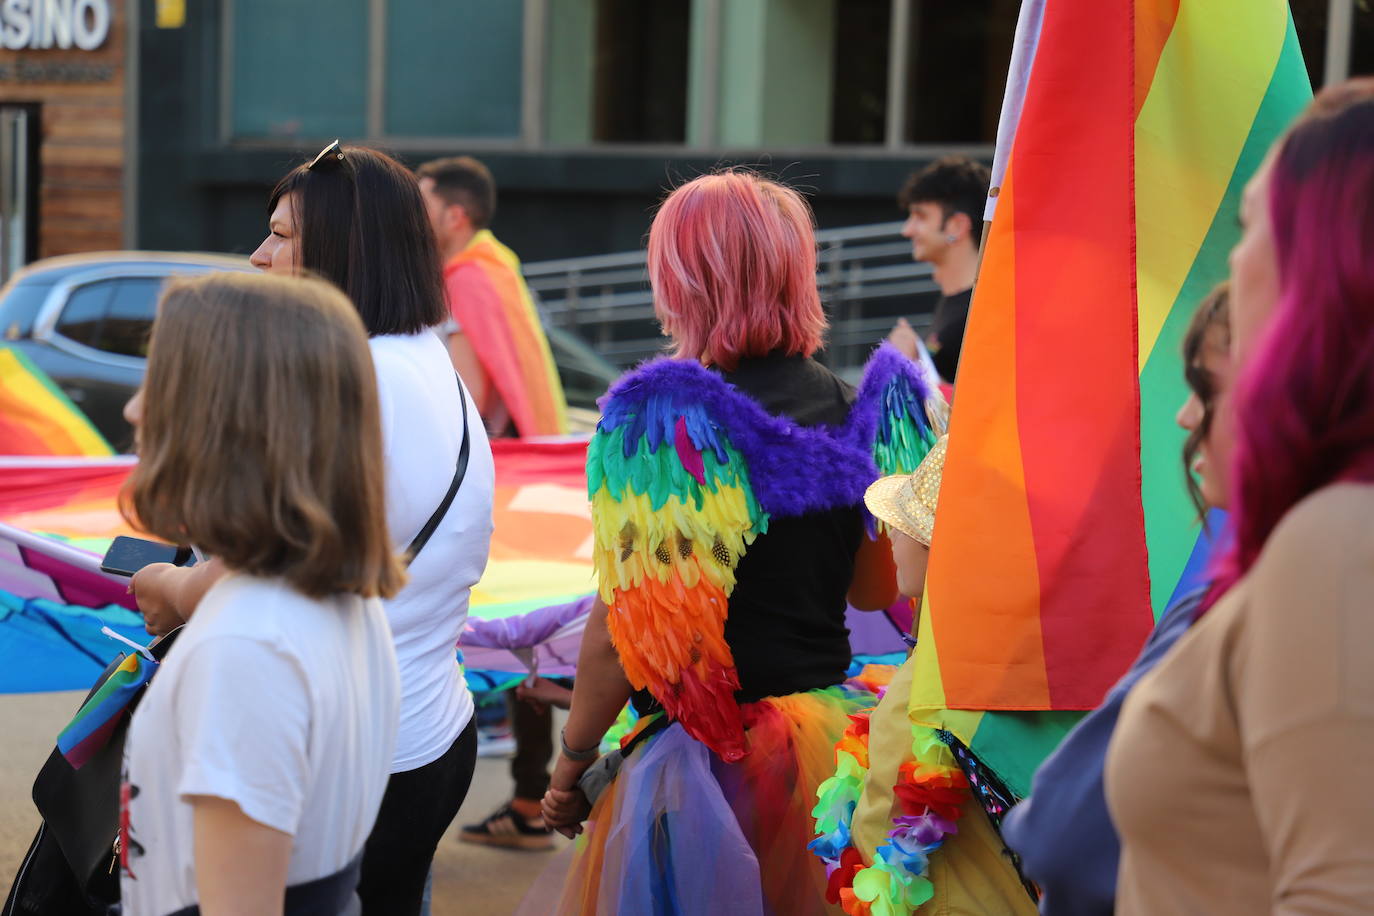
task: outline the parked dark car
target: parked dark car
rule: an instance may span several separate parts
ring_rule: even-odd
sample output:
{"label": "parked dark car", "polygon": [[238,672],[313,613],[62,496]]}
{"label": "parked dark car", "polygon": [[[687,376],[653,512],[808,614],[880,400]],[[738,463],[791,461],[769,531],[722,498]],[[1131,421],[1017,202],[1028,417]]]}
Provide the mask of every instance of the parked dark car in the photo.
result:
{"label": "parked dark car", "polygon": [[[220,271],[251,271],[247,258],[204,253],[110,252],[65,256],[38,261],[15,274],[0,292],[0,331],[6,344],[22,351],[58,385],[117,450],[126,451],[132,448],[132,432],[122,415],[124,405],[140,383],[145,369],[148,334],[162,284],[171,276]],[[595,402],[619,373],[578,337],[561,328],[547,327],[549,342],[573,413],[595,410]]]}

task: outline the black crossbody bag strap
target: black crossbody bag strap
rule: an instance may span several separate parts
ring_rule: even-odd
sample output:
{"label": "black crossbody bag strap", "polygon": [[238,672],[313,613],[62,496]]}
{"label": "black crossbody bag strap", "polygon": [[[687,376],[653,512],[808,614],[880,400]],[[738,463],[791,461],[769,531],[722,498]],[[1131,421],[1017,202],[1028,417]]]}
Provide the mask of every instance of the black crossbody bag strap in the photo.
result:
{"label": "black crossbody bag strap", "polygon": [[470,449],[470,433],[467,414],[467,403],[465,391],[461,378],[457,378],[463,421],[463,435],[453,478],[447,493],[435,511],[408,547],[406,553],[406,562],[408,566],[423,548],[435,531],[450,507],[463,481],[469,461]]}

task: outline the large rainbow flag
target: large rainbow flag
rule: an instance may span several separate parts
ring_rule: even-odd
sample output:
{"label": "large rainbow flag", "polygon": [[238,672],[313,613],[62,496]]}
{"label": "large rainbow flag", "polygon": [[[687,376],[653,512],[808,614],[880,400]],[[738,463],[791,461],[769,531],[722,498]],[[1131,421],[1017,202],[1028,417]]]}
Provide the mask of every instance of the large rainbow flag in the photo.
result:
{"label": "large rainbow flag", "polygon": [[1265,151],[1312,95],[1289,11],[1283,0],[1024,0],[990,194],[991,226],[965,341],[918,651],[921,661],[912,691],[912,720],[952,730],[1018,791],[1026,791],[1032,769],[1082,711],[1093,708],[1130,663],[1199,552],[1199,527],[1185,493],[1174,414],[1185,398],[1179,339],[1198,300],[1226,274],[1225,257],[1237,238],[1238,198]]}
{"label": "large rainbow flag", "polygon": [[562,435],[568,432],[565,397],[550,348],[531,297],[521,273],[520,263],[513,251],[498,240],[485,228],[476,234],[469,245],[443,267],[449,307],[462,332],[468,336],[485,370],[507,406],[520,437]]}
{"label": "large rainbow flag", "polygon": [[0,347],[0,455],[78,455],[97,456],[113,454],[113,450],[85,416],[51,380],[20,351],[12,347]]}
{"label": "large rainbow flag", "polygon": [[[115,535],[135,534],[119,514],[116,497],[135,460],[130,456],[88,458],[76,456],[0,457],[0,692],[83,688],[123,646],[98,635],[105,623],[127,636],[138,637],[143,629],[125,580],[99,571],[100,558]],[[496,469],[493,540],[487,571],[470,596],[470,633],[464,637],[465,662],[471,667],[516,672],[533,660],[549,673],[571,673],[586,607],[579,599],[592,591],[591,524],[584,474],[586,441],[537,441],[497,440],[492,443]]]}
{"label": "large rainbow flag", "polygon": [[[99,634],[103,625],[144,643],[148,642],[125,579],[100,572],[99,559],[115,535],[136,534],[119,515],[115,498],[135,460],[131,455],[106,458],[0,456],[0,693],[83,688],[123,646]],[[520,672],[533,665],[546,674],[572,675],[594,584],[591,561],[592,529],[585,479],[585,440],[539,441],[493,440],[496,473],[493,535],[488,569],[472,593],[468,626],[462,640],[462,655],[474,683],[475,671]],[[876,656],[904,648],[899,636],[910,628],[899,607],[885,615],[849,611],[851,642],[857,655]]]}

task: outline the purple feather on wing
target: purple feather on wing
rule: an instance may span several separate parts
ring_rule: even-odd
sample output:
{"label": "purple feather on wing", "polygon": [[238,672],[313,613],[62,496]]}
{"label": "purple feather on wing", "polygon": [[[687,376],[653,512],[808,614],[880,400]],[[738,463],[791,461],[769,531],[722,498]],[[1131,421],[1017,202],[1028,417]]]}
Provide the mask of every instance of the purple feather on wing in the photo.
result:
{"label": "purple feather on wing", "polygon": [[675,444],[679,458],[685,470],[700,484],[704,486],[706,482],[704,464],[701,454],[694,448],[688,432],[685,418],[679,417],[676,424],[675,435]]}

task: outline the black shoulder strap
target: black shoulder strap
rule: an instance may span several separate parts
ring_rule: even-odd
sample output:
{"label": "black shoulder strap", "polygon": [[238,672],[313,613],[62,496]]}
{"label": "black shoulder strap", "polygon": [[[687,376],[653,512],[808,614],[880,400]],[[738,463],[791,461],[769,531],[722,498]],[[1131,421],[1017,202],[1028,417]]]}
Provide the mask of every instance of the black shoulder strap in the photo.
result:
{"label": "black shoulder strap", "polygon": [[470,446],[470,434],[467,416],[467,400],[461,377],[457,378],[463,421],[463,435],[452,481],[448,490],[440,504],[408,547],[406,553],[406,562],[408,566],[423,548],[435,531],[450,507],[461,485],[469,462]]}

